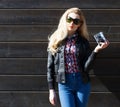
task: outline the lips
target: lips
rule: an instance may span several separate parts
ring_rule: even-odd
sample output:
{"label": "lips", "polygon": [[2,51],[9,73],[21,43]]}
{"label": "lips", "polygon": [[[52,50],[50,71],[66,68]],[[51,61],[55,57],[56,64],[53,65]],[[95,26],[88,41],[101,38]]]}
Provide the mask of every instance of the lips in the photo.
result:
{"label": "lips", "polygon": [[73,29],[73,26],[69,26],[69,28]]}

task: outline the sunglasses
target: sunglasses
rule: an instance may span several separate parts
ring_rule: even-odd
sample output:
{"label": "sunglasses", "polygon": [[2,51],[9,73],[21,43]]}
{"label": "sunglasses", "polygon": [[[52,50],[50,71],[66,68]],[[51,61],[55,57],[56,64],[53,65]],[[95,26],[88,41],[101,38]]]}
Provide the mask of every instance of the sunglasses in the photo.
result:
{"label": "sunglasses", "polygon": [[77,19],[74,19],[70,17],[68,17],[66,21],[69,23],[73,22],[76,26],[77,25],[81,23],[83,22],[81,20],[76,18]]}

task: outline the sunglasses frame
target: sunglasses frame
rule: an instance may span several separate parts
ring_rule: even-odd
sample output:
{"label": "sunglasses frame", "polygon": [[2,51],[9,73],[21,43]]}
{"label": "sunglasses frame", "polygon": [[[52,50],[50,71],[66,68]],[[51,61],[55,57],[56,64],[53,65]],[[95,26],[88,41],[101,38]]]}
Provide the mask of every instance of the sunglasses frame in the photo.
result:
{"label": "sunglasses frame", "polygon": [[81,19],[76,18],[74,19],[71,17],[69,17],[65,20],[69,23],[73,22],[75,25],[78,25],[83,22],[79,20]]}

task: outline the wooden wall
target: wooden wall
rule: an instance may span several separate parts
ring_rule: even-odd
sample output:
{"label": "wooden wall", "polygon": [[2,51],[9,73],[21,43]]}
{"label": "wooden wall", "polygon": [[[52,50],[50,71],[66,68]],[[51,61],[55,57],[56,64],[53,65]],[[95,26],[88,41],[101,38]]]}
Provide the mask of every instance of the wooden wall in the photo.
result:
{"label": "wooden wall", "polygon": [[48,36],[54,29],[58,23],[60,17],[66,9],[72,7],[76,6],[82,9],[86,17],[87,23],[91,38],[90,39],[91,46],[93,49],[96,45],[94,38],[93,40],[93,35],[102,30],[110,42],[110,46],[99,54],[96,61],[94,70],[90,72],[92,87],[90,99],[88,107],[120,107],[120,1],[118,0],[1,0],[0,3],[0,107],[53,107],[49,104],[48,97],[48,91],[46,77],[46,66],[47,54],[46,50],[48,41],[47,38]]}

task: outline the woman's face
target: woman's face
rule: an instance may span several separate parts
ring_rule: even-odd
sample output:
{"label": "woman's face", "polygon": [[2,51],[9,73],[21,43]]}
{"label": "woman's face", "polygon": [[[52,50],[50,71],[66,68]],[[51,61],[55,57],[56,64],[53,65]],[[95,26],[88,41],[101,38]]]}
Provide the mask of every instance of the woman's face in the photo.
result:
{"label": "woman's face", "polygon": [[69,13],[66,20],[67,24],[67,27],[68,33],[74,33],[78,28],[78,26],[79,28],[81,24],[80,17],[79,15],[74,13],[70,13],[70,15]]}

